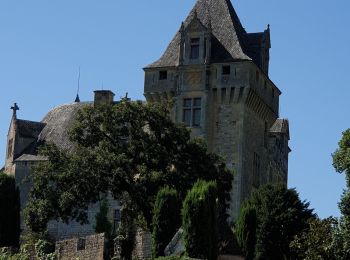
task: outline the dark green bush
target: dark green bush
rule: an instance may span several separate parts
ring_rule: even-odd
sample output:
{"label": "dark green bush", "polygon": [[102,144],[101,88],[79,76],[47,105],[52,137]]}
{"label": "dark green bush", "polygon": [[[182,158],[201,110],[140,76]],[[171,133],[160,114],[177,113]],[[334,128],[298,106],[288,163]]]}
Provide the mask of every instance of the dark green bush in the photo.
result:
{"label": "dark green bush", "polygon": [[13,177],[0,172],[0,247],[13,246],[18,246],[19,240],[20,228],[19,211],[20,213],[19,198],[19,193],[16,187],[15,180]]}
{"label": "dark green bush", "polygon": [[188,193],[184,201],[182,211],[182,225],[184,232],[184,241],[186,252],[189,257],[212,260],[217,258],[217,216],[216,211],[217,187],[215,182],[198,181]]}
{"label": "dark green bush", "polygon": [[153,228],[152,237],[153,249],[153,257],[164,256],[164,251],[166,247],[173,237],[181,224],[180,211],[176,190],[165,187],[158,192],[155,203],[154,207],[153,216]]}
{"label": "dark green bush", "polygon": [[257,219],[256,212],[255,208],[248,204],[242,207],[235,229],[237,240],[239,246],[242,250],[247,260],[251,260],[254,259],[254,252],[256,241],[256,235]]}

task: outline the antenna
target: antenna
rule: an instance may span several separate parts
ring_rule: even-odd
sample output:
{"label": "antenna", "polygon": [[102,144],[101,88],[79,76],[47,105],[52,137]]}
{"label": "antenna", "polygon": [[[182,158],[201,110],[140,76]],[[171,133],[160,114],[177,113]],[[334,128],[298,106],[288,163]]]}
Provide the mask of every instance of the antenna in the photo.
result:
{"label": "antenna", "polygon": [[76,97],[75,102],[78,103],[80,102],[79,94],[80,90],[80,67],[79,65],[78,80],[77,94]]}

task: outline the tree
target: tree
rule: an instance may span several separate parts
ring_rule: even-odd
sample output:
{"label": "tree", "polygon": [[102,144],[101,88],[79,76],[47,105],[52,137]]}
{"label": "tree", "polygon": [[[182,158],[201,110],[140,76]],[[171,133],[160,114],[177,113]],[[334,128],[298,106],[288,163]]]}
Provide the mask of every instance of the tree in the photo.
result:
{"label": "tree", "polygon": [[45,229],[48,221],[52,219],[67,220],[74,218],[82,223],[86,222],[86,210],[89,204],[98,202],[100,193],[110,191],[115,198],[119,198],[122,194],[126,194],[133,207],[146,222],[146,226],[150,228],[152,220],[152,210],[156,195],[159,189],[167,185],[172,188],[176,188],[180,199],[183,199],[187,192],[198,179],[217,181],[219,204],[221,216],[225,217],[233,176],[227,169],[224,161],[214,154],[208,153],[205,145],[200,141],[190,139],[190,132],[183,126],[177,126],[170,120],[168,108],[159,104],[144,104],[140,102],[132,102],[124,99],[114,105],[92,107],[86,107],[78,113],[76,123],[70,133],[70,137],[75,146],[74,150],[69,152],[60,150],[52,144],[47,144],[40,149],[40,153],[48,158],[48,162],[39,163],[33,170],[32,176],[33,186],[26,211],[26,222],[35,232]]}
{"label": "tree", "polygon": [[108,202],[106,198],[104,198],[100,203],[100,209],[99,211],[96,215],[96,221],[95,232],[98,233],[105,233],[106,238],[109,239],[111,235],[112,225],[108,218],[108,213],[109,207]]}
{"label": "tree", "polygon": [[347,187],[343,194],[340,202],[339,207],[342,214],[342,218],[341,233],[343,237],[342,239],[343,243],[343,249],[346,255],[346,257],[350,258],[350,129],[343,132],[341,140],[339,142],[339,147],[333,155],[333,165],[337,172],[341,173],[345,173],[346,179]]}
{"label": "tree", "polygon": [[153,241],[153,256],[156,257],[160,256],[164,256],[164,250],[171,240],[180,226],[181,225],[180,208],[179,204],[176,190],[165,187],[158,192],[155,203],[154,207],[153,216],[153,221],[152,225],[153,229],[152,237]]}
{"label": "tree", "polygon": [[[308,208],[310,204],[301,201],[297,193],[294,189],[288,189],[283,185],[267,185],[262,187],[255,191],[245,203],[246,207],[254,208],[256,212],[256,240],[254,254],[255,259],[296,259],[295,253],[290,248],[290,244],[293,240],[295,236],[309,227],[308,221],[314,217],[313,210]],[[254,226],[249,223],[252,219],[242,216],[247,211],[241,211],[239,219],[243,219],[247,223],[240,223],[236,226],[241,229],[235,233],[239,234],[238,240],[242,234],[247,234],[245,227],[253,226],[253,229],[248,231],[254,233]]]}
{"label": "tree", "polygon": [[192,258],[207,259],[212,260],[217,259],[217,218],[216,209],[217,187],[216,182],[206,182],[201,180],[196,182],[192,189],[188,193],[183,203],[182,216],[183,239],[187,255]]}
{"label": "tree", "polygon": [[11,246],[18,246],[19,240],[20,226],[19,213],[20,215],[19,194],[17,187],[16,189],[15,179],[11,176],[7,175],[4,173],[0,172],[0,247]]}
{"label": "tree", "polygon": [[338,221],[334,218],[331,217],[324,220],[318,218],[310,219],[310,228],[303,231],[295,237],[291,244],[291,248],[298,254],[298,259],[312,260],[315,259],[325,260],[332,259],[347,259],[343,253],[342,247],[341,243],[338,243],[339,239],[339,228]]}
{"label": "tree", "polygon": [[257,219],[256,210],[252,205],[248,204],[242,206],[240,214],[236,224],[235,232],[236,230],[237,241],[239,246],[242,250],[247,260],[251,260],[254,259],[254,255],[256,240]]}

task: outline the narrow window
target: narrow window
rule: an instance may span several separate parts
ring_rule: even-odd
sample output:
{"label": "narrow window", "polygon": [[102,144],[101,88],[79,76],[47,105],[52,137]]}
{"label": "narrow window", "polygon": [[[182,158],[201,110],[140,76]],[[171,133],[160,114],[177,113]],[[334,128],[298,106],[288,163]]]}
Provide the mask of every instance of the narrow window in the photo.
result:
{"label": "narrow window", "polygon": [[201,112],[201,98],[195,98],[193,101],[193,115],[192,126],[198,127],[200,126]]}
{"label": "narrow window", "polygon": [[201,120],[201,98],[195,98],[193,99],[184,99],[183,108],[183,122],[184,122],[186,126],[192,127],[196,127],[200,126]]}
{"label": "narrow window", "polygon": [[159,80],[167,80],[167,71],[160,71],[159,74]]}
{"label": "narrow window", "polygon": [[272,87],[272,92],[271,96],[272,94],[272,99],[276,98],[275,97],[275,91]]}
{"label": "narrow window", "polygon": [[82,238],[79,238],[77,244],[77,251],[81,251],[86,249],[86,239]]}
{"label": "narrow window", "polygon": [[200,39],[198,38],[192,38],[191,41],[191,46],[190,59],[198,59],[199,57],[199,45]]}
{"label": "narrow window", "polygon": [[260,158],[258,154],[256,153],[254,153],[253,166],[253,184],[256,188],[259,187],[260,179]]}
{"label": "narrow window", "polygon": [[222,69],[222,75],[230,75],[231,71],[230,66],[223,66]]}
{"label": "narrow window", "polygon": [[12,155],[13,149],[13,139],[11,138],[8,143],[8,147],[7,156],[9,159]]}
{"label": "narrow window", "polygon": [[259,82],[259,71],[256,71],[256,82]]}
{"label": "narrow window", "polygon": [[268,146],[268,124],[269,123],[265,122],[264,133],[264,147],[267,148]]}
{"label": "narrow window", "polygon": [[191,126],[191,117],[192,103],[192,99],[184,99],[183,118],[183,122],[184,122],[186,126]]}

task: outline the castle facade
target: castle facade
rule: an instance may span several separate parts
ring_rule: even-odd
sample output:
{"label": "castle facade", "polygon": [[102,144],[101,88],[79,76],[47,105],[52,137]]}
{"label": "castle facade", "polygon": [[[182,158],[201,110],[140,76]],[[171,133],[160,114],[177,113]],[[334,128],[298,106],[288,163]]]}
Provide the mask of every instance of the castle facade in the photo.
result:
{"label": "castle facade", "polygon": [[264,184],[275,182],[281,182],[287,185],[288,174],[289,134],[289,127],[288,120],[279,118],[279,97],[282,93],[269,77],[270,28],[258,33],[247,33],[243,27],[232,5],[230,0],[198,0],[196,4],[186,19],[182,24],[162,56],[158,60],[144,68],[145,73],[144,94],[148,102],[174,102],[172,117],[175,122],[182,123],[191,129],[193,137],[203,138],[207,143],[209,151],[218,153],[225,158],[228,167],[233,170],[235,175],[231,197],[231,206],[230,215],[234,218],[239,212],[241,204],[254,189]]}

